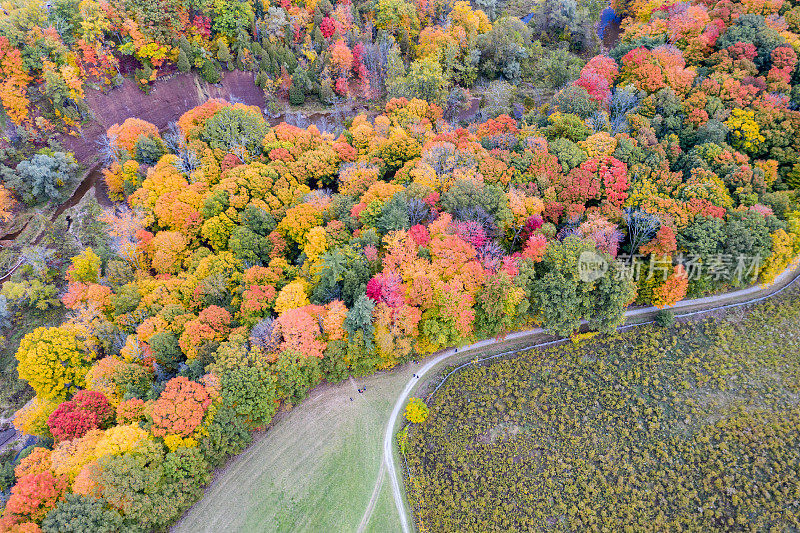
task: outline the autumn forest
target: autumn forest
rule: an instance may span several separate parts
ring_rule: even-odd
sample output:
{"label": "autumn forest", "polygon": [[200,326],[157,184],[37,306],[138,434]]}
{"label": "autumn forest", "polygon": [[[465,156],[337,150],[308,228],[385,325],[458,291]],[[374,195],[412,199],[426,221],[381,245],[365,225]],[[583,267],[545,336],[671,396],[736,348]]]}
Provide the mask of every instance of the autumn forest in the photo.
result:
{"label": "autumn forest", "polygon": [[[254,1],[202,0],[13,0],[0,4],[0,204],[2,287],[0,294],[0,430],[16,434],[16,444],[0,451],[0,532],[165,531],[201,496],[215,469],[247,448],[253,431],[268,428],[278,410],[289,411],[318,386],[395,367],[452,347],[538,326],[559,338],[585,331],[613,334],[630,306],[660,308],[666,324],[676,302],[773,282],[800,254],[800,3],[788,0],[613,0],[610,5],[591,1],[309,0]],[[122,94],[130,80],[141,103],[169,76],[184,76],[200,87],[218,87],[235,72],[249,73],[260,104],[211,97],[179,114],[165,127],[132,115],[94,131],[93,94]],[[419,441],[448,432],[433,424],[412,431],[413,465],[433,476]],[[509,528],[528,529],[549,504],[536,499],[536,508],[503,517]],[[453,524],[416,487],[409,491],[430,524]],[[668,333],[649,333],[661,343],[688,341],[700,325]],[[434,424],[459,402],[447,388]],[[488,518],[458,515],[457,523],[481,529]],[[597,524],[593,514],[582,509],[570,526]],[[424,424],[428,407],[414,403],[414,420]],[[68,148],[79,142],[91,147],[91,159]],[[488,373],[493,376],[520,375],[509,365]],[[458,489],[475,496],[462,477]],[[533,356],[524,372],[537,373]],[[708,326],[711,337],[729,331]],[[675,506],[669,520],[684,520]],[[476,384],[488,371],[474,371]],[[657,371],[673,372],[667,361]]]}

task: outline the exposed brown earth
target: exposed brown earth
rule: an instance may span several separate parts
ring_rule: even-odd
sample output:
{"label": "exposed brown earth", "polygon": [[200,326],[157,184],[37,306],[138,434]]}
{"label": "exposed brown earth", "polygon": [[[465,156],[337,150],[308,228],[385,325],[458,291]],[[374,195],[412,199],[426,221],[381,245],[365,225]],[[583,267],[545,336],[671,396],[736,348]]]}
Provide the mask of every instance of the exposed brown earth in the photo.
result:
{"label": "exposed brown earth", "polygon": [[224,73],[220,84],[209,84],[192,73],[171,73],[156,80],[151,86],[149,93],[144,93],[133,79],[125,79],[122,85],[105,93],[98,90],[86,89],[85,99],[94,116],[93,120],[84,126],[80,137],[61,135],[60,140],[66,149],[74,153],[77,160],[88,168],[97,162],[98,147],[97,142],[109,127],[130,117],[135,117],[152,123],[161,130],[177,119],[185,112],[203,103],[210,98],[221,98],[226,100],[264,107],[265,103],[263,92],[255,83],[254,77],[250,72],[233,71]]}

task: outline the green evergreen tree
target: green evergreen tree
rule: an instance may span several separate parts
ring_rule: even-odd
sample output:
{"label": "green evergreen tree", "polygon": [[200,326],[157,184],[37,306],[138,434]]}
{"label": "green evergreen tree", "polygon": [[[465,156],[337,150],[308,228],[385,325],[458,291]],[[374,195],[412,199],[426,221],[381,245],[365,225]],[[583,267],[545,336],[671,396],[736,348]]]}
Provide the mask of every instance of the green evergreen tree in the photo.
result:
{"label": "green evergreen tree", "polygon": [[217,53],[217,57],[224,67],[228,70],[230,70],[230,63],[233,59],[230,49],[225,42],[220,42],[218,48]]}
{"label": "green evergreen tree", "polygon": [[180,49],[177,62],[177,66],[180,72],[186,73],[190,71],[191,67],[188,57],[186,53],[183,49]]}
{"label": "green evergreen tree", "polygon": [[204,64],[201,72],[203,79],[209,83],[216,84],[221,80],[221,74],[218,66],[216,62],[212,60],[207,60]]}

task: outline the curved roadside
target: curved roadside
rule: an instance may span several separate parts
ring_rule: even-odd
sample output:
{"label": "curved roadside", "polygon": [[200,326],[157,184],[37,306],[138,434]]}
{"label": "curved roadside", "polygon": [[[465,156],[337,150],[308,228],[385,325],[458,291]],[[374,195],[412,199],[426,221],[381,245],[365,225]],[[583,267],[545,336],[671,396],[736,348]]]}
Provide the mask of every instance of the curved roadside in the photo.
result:
{"label": "curved roadside", "polygon": [[[446,364],[468,359],[488,349],[501,350],[500,354],[490,356],[494,357],[523,349],[530,349],[560,342],[564,339],[535,344],[548,334],[541,327],[512,333],[501,339],[487,339],[459,348],[452,348],[445,350],[430,358],[416,372],[416,376],[409,380],[395,403],[385,429],[383,447],[384,463],[403,532],[409,533],[411,529],[400,478],[395,465],[395,449],[393,441],[400,413],[412,392],[422,383],[422,378],[435,369],[439,369]],[[800,255],[769,285],[758,285],[732,292],[678,302],[675,306],[669,308],[677,317],[681,317],[753,303],[773,296],[781,292],[800,277]],[[625,323],[620,329],[650,323],[660,309],[653,307],[647,307],[628,310],[624,313]],[[381,476],[376,482],[376,488],[384,482]],[[364,524],[370,516],[365,515]]]}

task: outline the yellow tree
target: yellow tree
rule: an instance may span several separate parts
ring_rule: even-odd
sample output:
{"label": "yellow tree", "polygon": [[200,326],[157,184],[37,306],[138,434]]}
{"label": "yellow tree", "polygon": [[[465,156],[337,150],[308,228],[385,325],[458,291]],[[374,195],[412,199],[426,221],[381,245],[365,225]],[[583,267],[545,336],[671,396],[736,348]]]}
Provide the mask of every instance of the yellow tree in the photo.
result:
{"label": "yellow tree", "polygon": [[94,353],[87,349],[86,345],[78,336],[76,331],[68,326],[47,328],[41,327],[27,334],[22,340],[15,357],[19,360],[18,371],[20,378],[26,380],[41,398],[49,400],[63,400],[70,394],[84,387],[84,379],[94,357]]}

